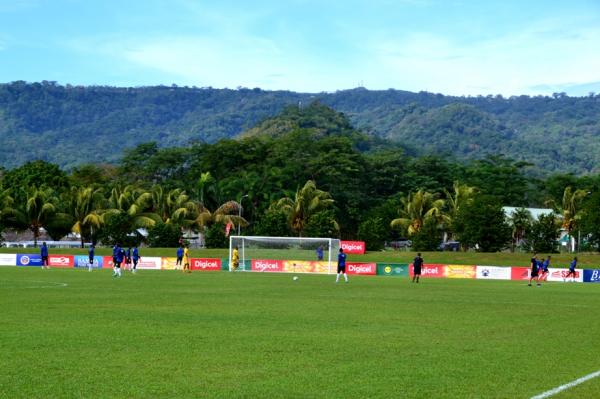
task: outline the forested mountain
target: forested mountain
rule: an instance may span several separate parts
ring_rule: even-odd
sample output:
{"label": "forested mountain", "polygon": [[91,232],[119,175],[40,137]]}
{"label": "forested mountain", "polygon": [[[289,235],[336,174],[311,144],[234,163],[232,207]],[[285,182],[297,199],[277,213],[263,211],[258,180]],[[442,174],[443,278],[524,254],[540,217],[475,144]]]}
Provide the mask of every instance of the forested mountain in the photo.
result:
{"label": "forested mountain", "polygon": [[286,126],[270,119],[285,109],[289,117],[286,122],[298,128],[310,128],[300,115],[293,116],[294,109],[300,110],[317,101],[347,115],[352,125],[342,127],[339,134],[353,134],[355,128],[372,137],[385,139],[401,144],[407,152],[417,155],[445,154],[456,159],[482,159],[489,155],[502,154],[512,159],[528,161],[536,166],[530,169],[539,173],[556,172],[594,173],[600,171],[600,95],[572,98],[559,93],[551,97],[534,97],[524,96],[505,98],[499,96],[455,97],[423,92],[417,93],[396,90],[372,91],[361,88],[333,93],[317,93],[313,94],[241,88],[237,90],[167,86],[131,88],[63,86],[50,82],[34,83],[15,82],[0,85],[0,165],[9,169],[33,159],[48,160],[68,169],[83,163],[115,163],[122,157],[124,149],[146,142],[155,141],[162,147],[180,146],[200,142],[213,143],[223,138],[261,134],[276,135],[286,131]]}

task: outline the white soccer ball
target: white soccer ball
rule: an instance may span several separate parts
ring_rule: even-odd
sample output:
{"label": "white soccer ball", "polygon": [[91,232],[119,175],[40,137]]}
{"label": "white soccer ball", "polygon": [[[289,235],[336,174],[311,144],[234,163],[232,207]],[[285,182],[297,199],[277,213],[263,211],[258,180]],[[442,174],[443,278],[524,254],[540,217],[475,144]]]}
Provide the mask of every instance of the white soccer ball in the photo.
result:
{"label": "white soccer ball", "polygon": [[298,276],[294,276],[293,279],[293,281],[296,281],[300,278]]}

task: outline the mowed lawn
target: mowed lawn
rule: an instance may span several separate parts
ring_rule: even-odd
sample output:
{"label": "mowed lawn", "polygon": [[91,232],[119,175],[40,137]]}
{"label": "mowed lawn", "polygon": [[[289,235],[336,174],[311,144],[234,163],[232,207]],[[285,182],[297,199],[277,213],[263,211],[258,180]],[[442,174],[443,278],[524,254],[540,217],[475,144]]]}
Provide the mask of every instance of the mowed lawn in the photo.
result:
{"label": "mowed lawn", "polygon": [[[548,283],[539,288],[526,286],[526,282],[426,279],[417,285],[398,277],[351,277],[350,284],[334,284],[334,276],[302,275],[295,283],[289,274],[198,272],[188,275],[171,271],[142,271],[116,280],[108,270],[89,272],[85,270],[0,267],[0,397],[108,397],[337,398],[426,398],[528,398],[600,369],[600,284]],[[600,377],[555,397],[599,397]]]}

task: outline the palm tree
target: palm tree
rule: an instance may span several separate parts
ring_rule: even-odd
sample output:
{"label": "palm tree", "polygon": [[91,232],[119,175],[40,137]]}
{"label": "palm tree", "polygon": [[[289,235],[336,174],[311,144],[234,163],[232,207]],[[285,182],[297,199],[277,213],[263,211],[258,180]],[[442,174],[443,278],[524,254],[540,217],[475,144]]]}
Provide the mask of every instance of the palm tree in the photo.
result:
{"label": "palm tree", "polygon": [[98,229],[102,222],[102,213],[103,203],[105,200],[101,189],[95,189],[92,187],[72,187],[69,194],[67,207],[69,215],[71,216],[74,223],[71,228],[73,232],[79,234],[81,239],[81,248],[84,248],[84,236],[88,231],[93,237],[93,228]]}
{"label": "palm tree", "polygon": [[533,221],[532,215],[527,209],[523,208],[519,208],[514,211],[510,217],[510,222],[512,230],[512,239],[511,252],[515,252],[515,247],[521,244],[525,236],[525,233],[531,225]]}
{"label": "palm tree", "polygon": [[162,221],[158,213],[152,212],[153,200],[151,193],[131,186],[127,186],[123,189],[115,188],[114,187],[109,198],[109,209],[104,211],[102,220],[104,223],[105,217],[119,213],[128,215],[131,219],[132,223],[132,228],[146,228],[153,227],[156,223]]}
{"label": "palm tree", "polygon": [[333,205],[334,201],[328,192],[317,189],[315,181],[308,180],[302,188],[298,189],[295,195],[294,199],[287,197],[282,198],[276,202],[275,206],[283,210],[288,216],[290,227],[301,236],[306,224],[311,216],[318,212],[329,208]]}
{"label": "palm tree", "polygon": [[401,207],[398,212],[400,217],[391,221],[391,227],[394,228],[400,227],[406,229],[409,235],[413,235],[420,232],[426,221],[431,220],[435,220],[438,224],[448,220],[442,211],[445,204],[444,200],[436,198],[437,194],[429,193],[421,189],[414,193],[409,193],[409,196],[401,198]]}
{"label": "palm tree", "polygon": [[189,197],[184,190],[178,188],[169,191],[165,193],[160,185],[154,185],[151,191],[152,196],[154,213],[158,214],[163,222],[168,224],[173,223],[181,225],[189,225],[194,219],[193,215],[197,209],[197,204],[191,201]]}
{"label": "palm tree", "polygon": [[445,190],[446,200],[446,217],[447,225],[446,229],[449,237],[451,239],[453,234],[452,229],[452,223],[458,214],[462,206],[472,201],[476,189],[465,184],[460,184],[457,180],[453,184],[453,194]]}
{"label": "palm tree", "polygon": [[582,200],[588,193],[584,190],[578,189],[574,191],[569,185],[564,191],[562,201],[562,228],[566,230],[569,236],[571,243],[570,247],[571,251],[574,251],[574,247],[575,241],[571,233],[575,228],[579,219],[578,210]]}
{"label": "palm tree", "polygon": [[202,229],[212,223],[218,223],[226,225],[231,223],[234,227],[238,225],[247,227],[248,223],[243,217],[239,216],[240,214],[241,205],[236,201],[227,201],[213,212],[210,211],[201,204],[196,204],[196,212],[193,224],[195,227]]}
{"label": "palm tree", "polygon": [[37,247],[37,242],[40,235],[40,229],[59,218],[66,218],[68,215],[58,212],[58,198],[55,193],[51,188],[43,188],[31,187],[25,194],[26,201],[22,206],[14,210],[11,217],[12,224],[19,228],[27,228],[33,233],[34,239],[34,247]]}

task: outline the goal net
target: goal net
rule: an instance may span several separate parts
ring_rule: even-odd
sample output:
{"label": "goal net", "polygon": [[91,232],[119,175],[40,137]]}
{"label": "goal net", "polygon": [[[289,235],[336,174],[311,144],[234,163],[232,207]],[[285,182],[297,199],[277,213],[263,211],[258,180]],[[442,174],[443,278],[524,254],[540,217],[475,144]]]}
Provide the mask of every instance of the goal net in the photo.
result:
{"label": "goal net", "polygon": [[[230,236],[229,249],[229,270],[269,272],[314,273],[334,273],[337,260],[337,256],[340,246],[340,240],[331,238],[287,237]],[[235,253],[237,249],[237,263]]]}

